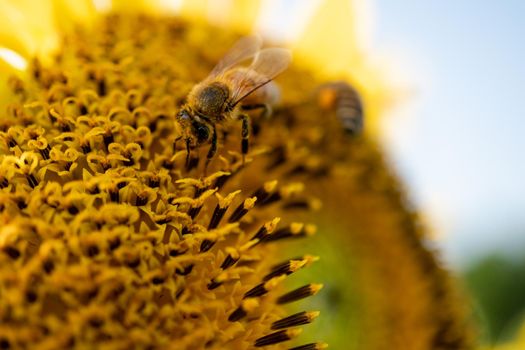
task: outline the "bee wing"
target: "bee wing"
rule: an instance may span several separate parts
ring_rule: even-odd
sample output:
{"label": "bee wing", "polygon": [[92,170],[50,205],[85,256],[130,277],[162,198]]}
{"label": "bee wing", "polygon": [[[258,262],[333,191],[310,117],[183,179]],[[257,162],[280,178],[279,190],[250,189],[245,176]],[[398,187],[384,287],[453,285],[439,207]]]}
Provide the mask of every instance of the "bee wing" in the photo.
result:
{"label": "bee wing", "polygon": [[264,49],[259,52],[250,66],[243,70],[244,74],[238,74],[232,75],[233,77],[232,82],[235,87],[232,96],[232,106],[234,106],[259,88],[268,83],[287,68],[291,61],[291,51],[283,48],[267,48],[269,49]]}
{"label": "bee wing", "polygon": [[220,75],[234,66],[250,58],[255,56],[259,51],[262,43],[260,36],[255,34],[249,36],[243,37],[236,42],[232,47],[223,57],[210,73],[207,79],[211,79],[216,77]]}

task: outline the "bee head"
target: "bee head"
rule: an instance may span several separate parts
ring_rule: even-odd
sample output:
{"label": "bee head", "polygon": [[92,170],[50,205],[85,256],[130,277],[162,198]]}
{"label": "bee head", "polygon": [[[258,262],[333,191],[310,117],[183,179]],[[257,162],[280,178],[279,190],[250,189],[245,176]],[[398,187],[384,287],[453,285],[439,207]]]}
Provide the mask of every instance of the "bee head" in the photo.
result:
{"label": "bee head", "polygon": [[192,124],[192,128],[193,134],[196,138],[197,140],[197,144],[201,144],[208,141],[210,136],[210,128],[206,124],[195,121]]}
{"label": "bee head", "polygon": [[180,123],[184,125],[184,124],[191,123],[191,119],[192,119],[189,111],[185,108],[182,108],[177,115],[177,119]]}
{"label": "bee head", "polygon": [[183,107],[177,115],[177,119],[180,124],[184,130],[188,133],[187,137],[195,140],[198,145],[206,142],[210,137],[210,127],[198,116],[194,116],[189,109]]}

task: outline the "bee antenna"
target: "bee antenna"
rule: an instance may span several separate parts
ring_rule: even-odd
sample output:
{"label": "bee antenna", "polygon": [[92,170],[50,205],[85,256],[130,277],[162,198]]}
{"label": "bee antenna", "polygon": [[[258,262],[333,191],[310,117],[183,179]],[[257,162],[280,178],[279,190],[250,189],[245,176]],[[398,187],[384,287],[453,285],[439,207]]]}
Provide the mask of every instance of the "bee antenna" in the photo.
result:
{"label": "bee antenna", "polygon": [[234,107],[240,102],[247,97],[252,93],[263,86],[271,82],[272,80],[273,79],[269,79],[264,82],[256,86],[238,99],[231,105],[231,107],[232,111]]}

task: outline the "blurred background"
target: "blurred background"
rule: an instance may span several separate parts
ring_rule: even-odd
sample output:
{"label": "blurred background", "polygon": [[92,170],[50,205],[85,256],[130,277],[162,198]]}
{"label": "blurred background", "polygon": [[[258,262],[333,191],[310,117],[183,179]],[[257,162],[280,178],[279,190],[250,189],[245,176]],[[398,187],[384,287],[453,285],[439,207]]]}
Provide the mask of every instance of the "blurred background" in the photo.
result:
{"label": "blurred background", "polygon": [[375,0],[370,11],[375,29],[372,38],[372,50],[380,56],[390,59],[402,85],[412,87],[410,96],[385,117],[382,127],[386,150],[411,191],[412,198],[427,215],[436,232],[436,242],[441,248],[444,261],[461,275],[467,288],[471,291],[477,303],[479,315],[487,326],[485,339],[493,342],[502,341],[511,336],[524,318],[525,294],[525,231],[525,184],[524,140],[525,122],[522,104],[525,99],[525,43],[525,24],[522,16],[525,12],[525,2],[508,0],[500,2],[456,1],[451,0],[435,2]]}
{"label": "blurred background", "polygon": [[[522,104],[525,99],[525,21],[525,2],[518,0],[495,2],[467,0],[461,1],[450,0],[426,2],[414,0],[368,0],[353,2],[360,44],[377,66],[384,68],[386,80],[399,90],[401,97],[382,119],[380,137],[394,167],[406,183],[412,201],[421,209],[433,231],[444,264],[454,270],[473,297],[477,316],[483,325],[482,336],[486,343],[502,342],[512,337],[525,318],[525,226],[525,184],[525,165],[523,153],[525,149],[525,119]],[[264,9],[260,24],[261,29],[271,35],[292,39],[307,22],[305,18],[316,11],[319,0],[268,0],[263,2]]]}
{"label": "blurred background", "polygon": [[410,95],[383,119],[382,136],[393,163],[407,184],[413,200],[423,209],[435,231],[437,245],[442,249],[444,262],[457,271],[476,300],[478,315],[486,326],[484,339],[492,343],[510,338],[524,319],[525,295],[525,219],[523,210],[525,206],[525,165],[523,153],[525,149],[525,121],[522,104],[525,99],[525,45],[523,41],[525,34],[525,1],[510,0],[501,2],[457,1],[452,0],[435,2],[374,0],[369,11],[374,29],[371,38],[372,53],[390,61],[398,83],[410,89]]}
{"label": "blurred background", "polygon": [[[440,248],[443,263],[454,270],[473,297],[478,318],[484,326],[483,337],[487,343],[501,342],[512,337],[520,324],[525,320],[525,224],[525,160],[525,117],[522,104],[525,99],[525,0],[494,1],[456,0],[429,1],[407,0],[348,0],[358,13],[354,16],[360,44],[375,65],[384,69],[385,79],[403,93],[381,121],[380,136],[393,166],[404,180],[411,199],[422,210],[434,232],[434,244]],[[320,0],[264,0],[258,26],[263,33],[290,40],[298,36],[311,15],[317,10]],[[94,0],[99,9],[109,7],[109,0]],[[176,9],[181,1],[159,0]]]}

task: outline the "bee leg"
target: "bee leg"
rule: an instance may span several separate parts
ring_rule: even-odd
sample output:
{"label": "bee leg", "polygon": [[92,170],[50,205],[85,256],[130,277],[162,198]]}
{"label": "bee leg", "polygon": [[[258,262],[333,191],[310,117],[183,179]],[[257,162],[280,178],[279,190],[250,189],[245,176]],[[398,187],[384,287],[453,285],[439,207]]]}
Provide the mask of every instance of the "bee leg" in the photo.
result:
{"label": "bee leg", "polygon": [[261,111],[259,118],[268,118],[272,113],[272,108],[269,104],[259,103],[261,104],[243,105],[242,105],[241,109],[245,111],[248,111],[260,109]]}
{"label": "bee leg", "polygon": [[184,141],[186,141],[186,151],[187,149],[186,161],[185,165],[187,169],[189,169],[190,161],[190,156],[191,152],[190,145],[190,139],[188,138]]}
{"label": "bee leg", "polygon": [[211,143],[211,145],[207,154],[204,170],[205,177],[207,174],[207,169],[209,164],[215,155],[217,151],[217,133],[215,127],[213,127]]}
{"label": "bee leg", "polygon": [[251,120],[251,132],[253,136],[257,136],[260,130],[260,125],[262,121],[269,118],[273,114],[273,110],[270,104],[266,104],[260,103],[261,104],[243,105],[242,104],[241,109],[245,111],[261,110],[259,115],[255,121]]}
{"label": "bee leg", "polygon": [[242,114],[241,113],[240,118],[242,121],[242,139],[241,144],[242,158],[242,162],[243,166],[245,162],[245,157],[248,152],[249,148],[249,144],[250,124],[250,118],[247,114]]}

